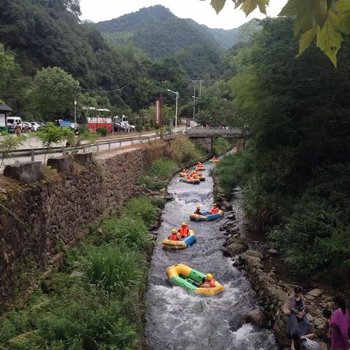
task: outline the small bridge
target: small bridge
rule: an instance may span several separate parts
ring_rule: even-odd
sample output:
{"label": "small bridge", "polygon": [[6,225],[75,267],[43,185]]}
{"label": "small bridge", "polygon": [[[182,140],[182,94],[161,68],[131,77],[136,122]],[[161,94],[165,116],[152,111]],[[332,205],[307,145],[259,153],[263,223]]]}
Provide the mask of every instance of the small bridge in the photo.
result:
{"label": "small bridge", "polygon": [[245,129],[239,128],[219,128],[199,127],[195,127],[193,128],[187,129],[186,134],[191,138],[201,138],[222,137],[226,137],[230,138],[239,137],[247,137],[249,133]]}
{"label": "small bridge", "polygon": [[244,128],[220,128],[198,127],[187,129],[186,134],[190,139],[210,139],[210,147],[212,154],[214,149],[214,142],[215,138],[221,137],[230,139],[234,141],[236,145],[239,149],[244,148],[245,141],[250,135],[250,131]]}

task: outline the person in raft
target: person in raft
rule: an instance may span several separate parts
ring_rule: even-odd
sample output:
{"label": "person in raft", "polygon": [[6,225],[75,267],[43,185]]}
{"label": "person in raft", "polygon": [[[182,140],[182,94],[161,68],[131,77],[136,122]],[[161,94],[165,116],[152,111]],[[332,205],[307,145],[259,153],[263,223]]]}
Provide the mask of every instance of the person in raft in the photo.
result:
{"label": "person in raft", "polygon": [[200,162],[197,163],[197,168],[203,168],[203,164]]}
{"label": "person in raft", "polygon": [[167,238],[170,240],[177,241],[181,239],[181,237],[177,229],[175,228],[174,227],[171,231],[171,233],[169,237]]}
{"label": "person in raft", "polygon": [[213,160],[217,160],[216,156],[215,155],[210,159]]}
{"label": "person in raft", "polygon": [[210,211],[211,214],[215,214],[219,213],[219,209],[216,203],[214,203],[213,206]]}
{"label": "person in raft", "polygon": [[195,209],[194,214],[201,215],[202,215],[201,211],[201,207],[202,206],[198,205],[196,207],[196,211]]}
{"label": "person in raft", "polygon": [[188,236],[189,232],[189,228],[186,222],[182,222],[182,223],[179,229],[178,230],[179,235],[180,233],[181,238],[186,238]]}
{"label": "person in raft", "polygon": [[215,287],[215,280],[212,274],[211,273],[207,273],[203,278],[202,281],[199,286],[202,288],[211,288]]}

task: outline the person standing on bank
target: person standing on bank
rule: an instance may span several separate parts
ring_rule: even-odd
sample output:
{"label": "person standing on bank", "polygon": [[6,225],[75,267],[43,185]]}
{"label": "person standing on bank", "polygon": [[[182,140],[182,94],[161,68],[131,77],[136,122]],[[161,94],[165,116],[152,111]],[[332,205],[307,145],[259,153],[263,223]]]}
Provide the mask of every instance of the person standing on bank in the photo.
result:
{"label": "person standing on bank", "polygon": [[288,300],[288,304],[290,312],[288,316],[287,327],[287,333],[291,339],[291,350],[295,350],[294,341],[293,337],[298,336],[299,338],[303,336],[311,333],[310,328],[311,330],[310,324],[306,317],[305,308],[305,302],[303,297],[301,294],[301,290],[298,286],[294,288],[294,293]]}
{"label": "person standing on bank", "polygon": [[334,297],[333,301],[334,301],[336,309],[333,313],[331,319],[330,325],[331,331],[331,350],[349,350],[349,338],[350,322],[350,318],[349,311],[346,310],[346,302],[343,297],[338,295]]}

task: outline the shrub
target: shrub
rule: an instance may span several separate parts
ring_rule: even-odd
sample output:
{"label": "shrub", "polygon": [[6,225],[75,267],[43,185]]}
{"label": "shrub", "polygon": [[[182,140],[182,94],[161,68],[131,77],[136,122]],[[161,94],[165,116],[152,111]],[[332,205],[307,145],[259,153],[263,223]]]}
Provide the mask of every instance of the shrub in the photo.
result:
{"label": "shrub", "polygon": [[125,246],[121,245],[112,244],[98,247],[92,250],[86,259],[86,263],[84,269],[90,282],[107,291],[113,292],[118,291],[118,294],[123,296],[130,292],[135,286],[139,286],[142,281],[142,276],[138,266],[139,257],[133,252],[129,251]]}
{"label": "shrub", "polygon": [[225,138],[219,137],[215,139],[214,144],[214,152],[216,155],[220,155],[226,152],[231,148],[233,147],[231,145]]}
{"label": "shrub", "polygon": [[163,180],[158,180],[160,179],[155,178],[145,175],[146,176],[142,176],[137,180],[137,184],[140,185],[142,185],[149,189],[153,191],[158,191],[166,187],[167,185],[167,181]]}
{"label": "shrub", "polygon": [[132,325],[122,308],[120,301],[113,295],[87,288],[84,289],[81,288],[74,290],[71,299],[67,293],[64,299],[56,299],[55,304],[53,309],[48,311],[38,322],[38,326],[40,334],[47,344],[49,349],[53,349],[55,345],[58,350],[61,343],[63,345],[62,349],[70,349],[74,350],[87,349],[97,349],[103,346],[110,349],[117,348],[121,348],[126,349],[135,347],[136,327]]}
{"label": "shrub", "polygon": [[108,131],[106,127],[101,127],[96,129],[96,133],[101,136],[107,136],[108,132]]}
{"label": "shrub", "polygon": [[147,227],[149,227],[153,224],[157,214],[156,207],[152,204],[151,200],[146,197],[140,197],[130,200],[126,207],[126,212],[124,213],[130,217],[134,217],[139,218],[144,222]]}
{"label": "shrub", "polygon": [[315,197],[305,194],[293,205],[290,215],[286,218],[285,222],[272,230],[269,235],[270,241],[277,247],[292,271],[300,278],[315,279],[321,278],[329,281],[331,278],[339,284],[344,280],[344,273],[349,273],[350,239],[350,231],[348,226],[342,223],[339,211],[328,204],[325,199],[319,197]]}
{"label": "shrub", "polygon": [[160,209],[164,209],[166,203],[166,199],[164,197],[160,196],[154,196],[156,197],[151,197],[150,199],[153,205]]}
{"label": "shrub", "polygon": [[146,247],[150,245],[149,234],[147,228],[143,222],[140,218],[133,218],[126,216],[124,216],[118,219],[108,219],[103,222],[101,226],[102,231],[105,239],[110,241],[115,239],[119,244],[124,244],[129,247],[135,249],[140,249]]}
{"label": "shrub", "polygon": [[239,185],[243,185],[246,180],[251,174],[253,170],[253,160],[249,153],[245,152],[241,152],[236,154],[229,154],[223,157],[223,159],[217,165],[215,168],[215,175],[217,176],[219,183],[222,188],[224,192],[225,196],[229,197],[232,192],[233,188]]}
{"label": "shrub", "polygon": [[191,160],[194,162],[198,161],[200,159],[201,155],[192,142],[183,134],[177,134],[171,143],[169,150],[169,154],[171,159],[173,159],[179,163],[185,163]]}
{"label": "shrub", "polygon": [[175,161],[167,159],[160,159],[153,162],[147,172],[150,176],[164,178],[169,178],[179,170],[179,168]]}

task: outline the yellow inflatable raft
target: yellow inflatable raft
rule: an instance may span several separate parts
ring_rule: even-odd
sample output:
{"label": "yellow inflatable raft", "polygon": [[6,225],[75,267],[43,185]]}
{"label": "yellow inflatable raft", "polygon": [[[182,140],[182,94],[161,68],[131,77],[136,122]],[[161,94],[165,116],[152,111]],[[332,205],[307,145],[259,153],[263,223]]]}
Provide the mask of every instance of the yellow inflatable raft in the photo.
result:
{"label": "yellow inflatable raft", "polygon": [[217,281],[215,281],[215,286],[210,288],[205,288],[199,287],[199,284],[205,276],[205,274],[190,267],[186,265],[182,264],[179,264],[168,267],[166,270],[167,275],[171,282],[176,285],[180,286],[187,290],[196,294],[211,296],[215,295],[224,291],[224,286]]}
{"label": "yellow inflatable raft", "polygon": [[196,242],[195,230],[189,230],[189,235],[185,238],[183,240],[179,240],[177,241],[168,239],[168,238],[163,240],[162,243],[164,249],[173,249],[175,250],[180,249],[184,249],[190,246]]}

